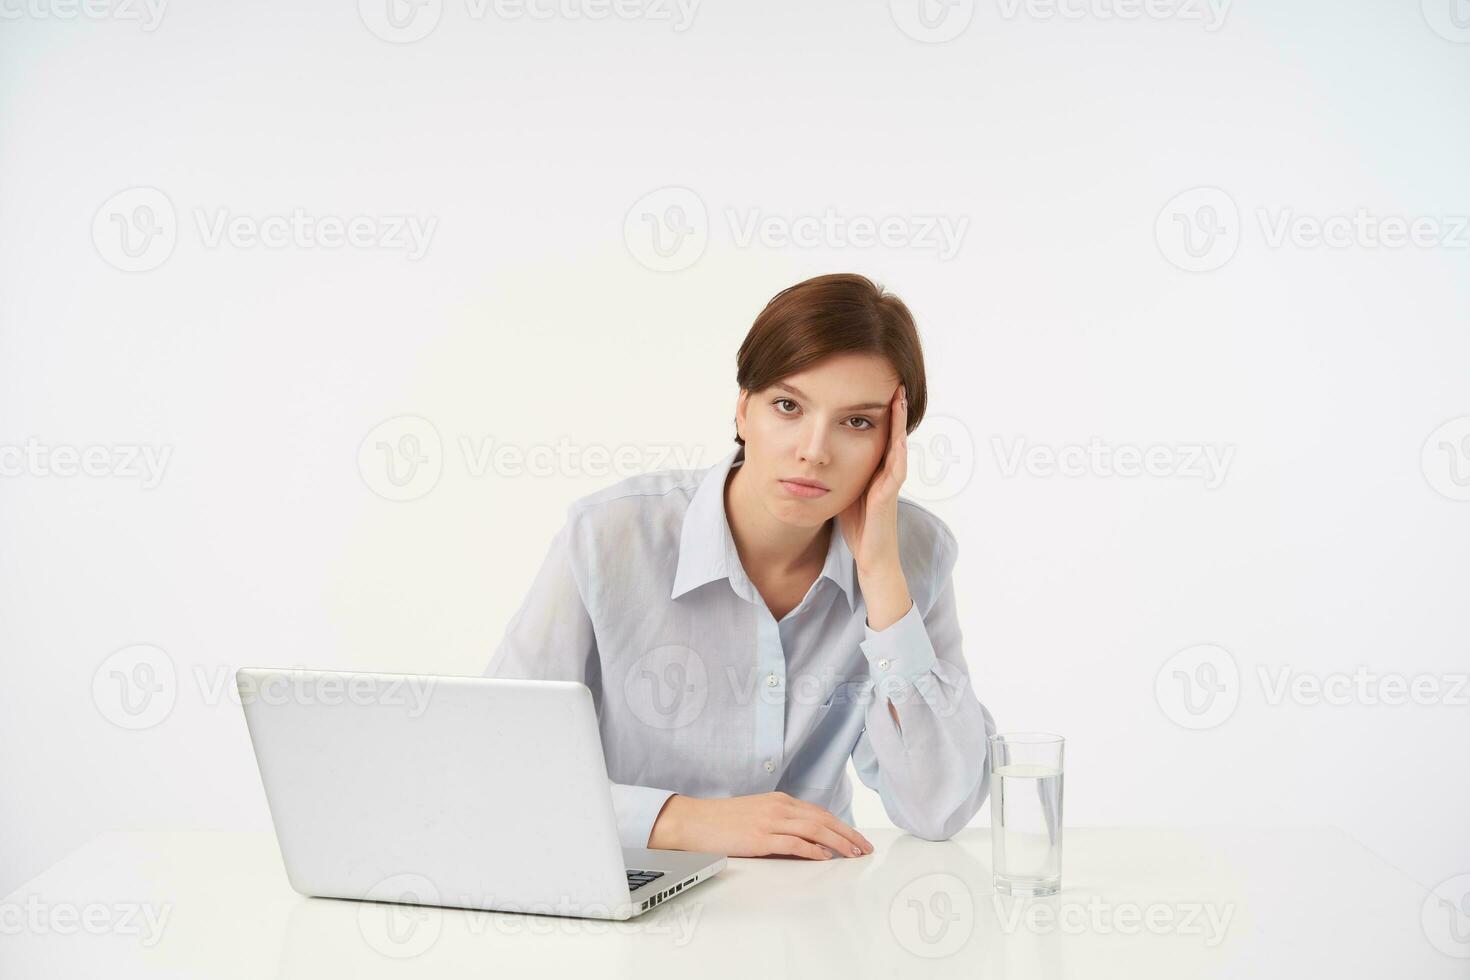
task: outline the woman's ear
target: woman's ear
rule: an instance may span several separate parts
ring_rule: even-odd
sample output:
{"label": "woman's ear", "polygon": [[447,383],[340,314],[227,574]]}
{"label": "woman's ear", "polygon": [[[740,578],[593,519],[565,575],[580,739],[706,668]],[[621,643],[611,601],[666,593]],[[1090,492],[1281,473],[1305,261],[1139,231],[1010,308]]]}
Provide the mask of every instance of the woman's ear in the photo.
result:
{"label": "woman's ear", "polygon": [[737,433],[743,440],[745,437],[744,429],[746,422],[746,408],[749,398],[750,392],[741,388],[737,399],[736,414],[736,423]]}

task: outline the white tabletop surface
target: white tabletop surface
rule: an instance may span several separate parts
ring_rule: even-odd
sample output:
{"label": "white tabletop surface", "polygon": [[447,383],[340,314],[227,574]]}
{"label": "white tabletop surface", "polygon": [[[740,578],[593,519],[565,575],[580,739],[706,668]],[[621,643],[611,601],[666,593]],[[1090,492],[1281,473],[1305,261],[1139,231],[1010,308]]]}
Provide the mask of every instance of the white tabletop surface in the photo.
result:
{"label": "white tabletop surface", "polygon": [[5,898],[0,915],[0,977],[231,978],[618,976],[781,977],[1084,977],[1399,978],[1470,977],[1470,948],[1446,946],[1432,895],[1339,830],[1160,830],[1067,828],[1062,893],[1046,899],[997,899],[991,884],[988,830],[971,828],[948,842],[928,842],[891,830],[866,830],[877,851],[868,857],[817,862],[789,859],[732,859],[723,873],[648,914],[623,923],[302,898],[290,889],[269,833],[110,833],[99,836]]}

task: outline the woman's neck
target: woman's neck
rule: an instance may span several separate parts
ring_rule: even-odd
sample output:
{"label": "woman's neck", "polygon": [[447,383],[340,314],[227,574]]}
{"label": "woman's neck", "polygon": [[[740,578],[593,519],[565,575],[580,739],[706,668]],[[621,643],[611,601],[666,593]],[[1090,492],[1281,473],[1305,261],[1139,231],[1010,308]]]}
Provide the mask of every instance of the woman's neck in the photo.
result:
{"label": "woman's neck", "polygon": [[824,564],[833,524],[830,520],[816,529],[795,527],[776,520],[752,493],[754,489],[743,476],[747,468],[743,465],[731,469],[724,488],[725,513],[743,568],[754,579],[768,574],[783,575],[796,574]]}

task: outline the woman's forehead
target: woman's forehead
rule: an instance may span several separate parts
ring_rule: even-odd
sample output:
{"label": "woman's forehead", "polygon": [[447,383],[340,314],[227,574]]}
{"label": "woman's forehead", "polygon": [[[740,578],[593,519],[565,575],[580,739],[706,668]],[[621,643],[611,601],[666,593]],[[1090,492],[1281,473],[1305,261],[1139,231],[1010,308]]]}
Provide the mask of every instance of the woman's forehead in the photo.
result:
{"label": "woman's forehead", "polygon": [[882,356],[869,354],[842,354],[827,358],[783,378],[774,385],[797,389],[807,397],[823,400],[846,399],[859,402],[872,401],[886,402],[899,380],[891,364]]}

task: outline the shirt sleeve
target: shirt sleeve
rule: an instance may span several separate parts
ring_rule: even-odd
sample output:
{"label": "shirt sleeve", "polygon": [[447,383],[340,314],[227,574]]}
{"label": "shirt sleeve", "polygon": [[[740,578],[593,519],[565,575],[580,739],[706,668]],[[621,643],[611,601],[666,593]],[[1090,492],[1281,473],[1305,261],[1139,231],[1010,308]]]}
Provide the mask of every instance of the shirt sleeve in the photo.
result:
{"label": "shirt sleeve", "polygon": [[[509,623],[501,641],[483,674],[488,677],[545,680],[576,680],[589,686],[601,715],[601,674],[594,629],[576,574],[574,534],[575,515],[569,512],[567,521],[554,538],[527,595]],[[620,842],[625,847],[646,848],[655,821],[673,790],[609,781]]]}
{"label": "shirt sleeve", "polygon": [[[878,793],[888,815],[898,827],[924,840],[947,840],[964,827],[981,807],[988,792],[988,736],[996,732],[995,721],[974,693],[963,653],[952,575],[958,549],[951,536],[941,536],[936,542],[937,595],[928,611],[921,612],[916,602],[905,616],[885,629],[876,631],[865,624],[865,640],[859,644],[869,664],[871,699],[865,710],[865,724],[852,753],[855,770],[864,784]],[[897,726],[887,707],[891,699],[899,717]]]}

